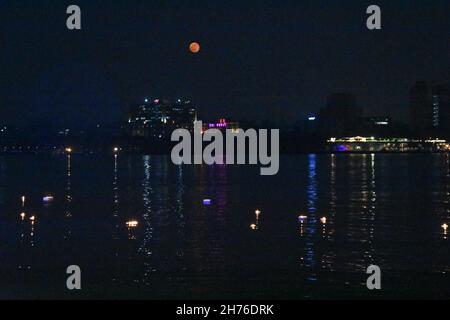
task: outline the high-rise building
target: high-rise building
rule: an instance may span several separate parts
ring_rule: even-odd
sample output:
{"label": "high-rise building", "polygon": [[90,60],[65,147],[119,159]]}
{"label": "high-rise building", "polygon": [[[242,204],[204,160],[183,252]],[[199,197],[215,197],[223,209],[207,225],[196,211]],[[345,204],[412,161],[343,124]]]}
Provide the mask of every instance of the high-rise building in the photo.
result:
{"label": "high-rise building", "polygon": [[362,109],[357,106],[355,95],[348,93],[335,93],[327,97],[327,103],[326,107],[321,109],[319,115],[318,120],[320,124],[321,131],[328,134],[341,135],[346,135],[354,133],[362,124],[362,119],[363,113]]}
{"label": "high-rise building", "polygon": [[420,81],[413,86],[410,91],[410,116],[411,126],[417,136],[432,136],[441,135],[449,138],[450,130],[450,84]]}
{"label": "high-rise building", "polygon": [[179,128],[192,129],[197,113],[196,109],[192,104],[190,100],[185,100],[179,99],[175,102],[161,99],[155,99],[151,101],[146,99],[144,103],[131,106],[126,127],[128,135],[154,139],[165,139],[169,137],[174,129]]}
{"label": "high-rise building", "polygon": [[192,129],[193,123],[197,117],[197,111],[190,100],[186,100],[178,99],[177,101],[171,104],[167,111],[166,115],[168,118],[167,120],[173,124],[177,128]]}

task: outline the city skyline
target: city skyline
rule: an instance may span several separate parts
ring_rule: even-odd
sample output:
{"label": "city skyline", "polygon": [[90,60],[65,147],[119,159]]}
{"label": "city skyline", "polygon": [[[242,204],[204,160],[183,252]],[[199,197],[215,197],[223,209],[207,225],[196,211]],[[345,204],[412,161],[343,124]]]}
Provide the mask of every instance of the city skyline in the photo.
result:
{"label": "city skyline", "polygon": [[[300,300],[448,299],[450,295],[450,257],[448,253],[450,213],[450,44],[446,36],[450,31],[450,0],[417,1],[305,0],[266,1],[208,0],[78,0],[74,2],[47,0],[0,1],[0,251],[0,299],[13,300],[137,300],[162,307],[167,315],[211,317],[273,315],[276,319],[301,310]],[[285,299],[292,302],[292,312],[279,303]]]}
{"label": "city skyline", "polygon": [[[53,119],[66,124],[74,122],[95,123],[100,119],[110,122],[118,120],[127,107],[139,97],[152,96],[188,96],[198,103],[199,110],[207,118],[218,118],[226,114],[233,118],[251,117],[258,120],[273,119],[290,121],[318,112],[326,103],[326,97],[333,92],[350,92],[356,95],[360,105],[370,115],[388,114],[394,119],[408,121],[409,105],[408,95],[410,87],[417,81],[449,81],[450,62],[447,58],[449,43],[432,35],[450,29],[450,23],[447,18],[448,2],[440,1],[412,6],[403,1],[392,3],[381,1],[377,3],[383,10],[383,30],[370,31],[365,27],[366,5],[352,1],[346,2],[307,3],[288,2],[282,6],[273,6],[269,12],[265,6],[252,3],[215,4],[212,11],[204,3],[151,5],[139,2],[116,2],[104,6],[95,1],[78,1],[83,13],[83,30],[68,32],[65,26],[65,4],[44,5],[46,1],[19,9],[7,3],[2,4],[0,36],[3,46],[0,52],[2,71],[0,97],[0,117],[7,123],[25,123],[38,118]],[[201,51],[193,55],[189,50],[189,43],[199,41]],[[19,26],[17,16],[23,17]]]}

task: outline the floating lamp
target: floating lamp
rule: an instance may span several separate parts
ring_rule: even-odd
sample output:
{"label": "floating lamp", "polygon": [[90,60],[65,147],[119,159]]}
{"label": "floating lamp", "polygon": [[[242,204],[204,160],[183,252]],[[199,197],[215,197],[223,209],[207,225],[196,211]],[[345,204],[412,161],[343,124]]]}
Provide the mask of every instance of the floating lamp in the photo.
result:
{"label": "floating lamp", "polygon": [[250,229],[254,230],[258,229],[257,228],[256,224],[251,224],[250,227]]}
{"label": "floating lamp", "polygon": [[34,222],[36,219],[34,215],[29,218],[30,220],[30,221]]}
{"label": "floating lamp", "polygon": [[326,224],[327,222],[327,218],[326,217],[322,217],[320,220],[322,224]]}
{"label": "floating lamp", "polygon": [[300,223],[304,223],[307,218],[307,216],[305,215],[299,215],[299,217],[298,218]]}
{"label": "floating lamp", "polygon": [[45,196],[43,198],[43,202],[48,203],[52,202],[54,199],[54,197],[50,195]]}
{"label": "floating lamp", "polygon": [[441,226],[444,231],[444,233],[446,233],[448,228],[448,226],[445,222],[444,224],[441,225],[443,226]]}
{"label": "floating lamp", "polygon": [[26,215],[23,211],[20,215],[20,216],[22,220],[22,222],[25,218]]}
{"label": "floating lamp", "polygon": [[129,220],[131,221],[127,221],[126,224],[128,228],[134,228],[138,226],[138,221],[134,220]]}
{"label": "floating lamp", "polygon": [[72,150],[73,151],[71,147],[66,147],[65,150],[65,152],[70,154],[71,152],[72,154]]}

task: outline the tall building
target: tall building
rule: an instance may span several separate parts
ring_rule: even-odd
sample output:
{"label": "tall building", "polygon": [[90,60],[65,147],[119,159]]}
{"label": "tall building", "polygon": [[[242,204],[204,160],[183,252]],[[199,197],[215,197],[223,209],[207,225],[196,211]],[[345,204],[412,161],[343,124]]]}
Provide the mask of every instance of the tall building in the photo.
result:
{"label": "tall building", "polygon": [[348,93],[335,93],[327,97],[327,103],[326,107],[321,109],[319,115],[318,120],[320,124],[321,131],[326,134],[341,135],[345,135],[354,134],[362,124],[362,119],[363,113],[362,109],[357,106],[355,95]]}
{"label": "tall building", "polygon": [[176,128],[192,129],[193,123],[197,118],[197,109],[195,108],[190,100],[186,100],[178,99],[177,101],[171,104],[166,113],[167,121],[172,123]]}
{"label": "tall building", "polygon": [[422,137],[440,135],[446,137],[450,137],[450,85],[441,83],[420,81],[413,86],[410,91],[410,116],[411,126],[415,134]]}
{"label": "tall building", "polygon": [[168,139],[174,129],[179,128],[192,129],[196,116],[197,111],[190,100],[185,100],[179,99],[175,102],[161,99],[155,99],[150,102],[147,98],[144,103],[131,106],[126,127],[127,134],[133,136],[138,136],[150,139]]}

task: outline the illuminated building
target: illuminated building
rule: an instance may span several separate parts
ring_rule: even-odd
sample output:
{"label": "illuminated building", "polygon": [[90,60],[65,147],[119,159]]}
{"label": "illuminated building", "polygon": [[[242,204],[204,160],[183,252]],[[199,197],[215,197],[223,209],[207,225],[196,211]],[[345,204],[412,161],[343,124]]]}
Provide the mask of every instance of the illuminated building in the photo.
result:
{"label": "illuminated building", "polygon": [[332,152],[412,152],[441,152],[450,151],[450,146],[446,140],[435,139],[421,140],[402,138],[385,138],[365,137],[355,136],[357,137],[335,138],[331,138],[327,140],[328,150]]}
{"label": "illuminated building", "polygon": [[391,124],[391,120],[389,116],[383,116],[381,117],[370,117],[366,118],[366,121],[370,126],[375,127],[386,127],[390,125]]}
{"label": "illuminated building", "polygon": [[392,133],[393,127],[391,119],[389,116],[371,116],[373,117],[369,117],[365,118],[364,125],[364,129],[363,131],[365,135],[389,137],[396,133]]}
{"label": "illuminated building", "polygon": [[417,135],[424,137],[436,134],[443,135],[450,138],[450,84],[445,84],[421,81],[416,83],[410,90],[410,115],[411,125]]}
{"label": "illuminated building", "polygon": [[196,118],[196,109],[192,104],[190,100],[185,100],[179,99],[174,102],[157,98],[152,100],[145,99],[144,103],[132,106],[129,113],[127,122],[125,126],[128,135],[136,137],[142,137],[150,139],[165,139],[169,138],[173,130],[177,128],[193,129],[193,124]]}
{"label": "illuminated building", "polygon": [[237,132],[239,129],[239,123],[237,122],[231,122],[224,118],[222,118],[217,121],[219,122],[204,123],[203,126],[203,131],[205,131],[209,129],[218,129],[222,131],[227,130],[225,129],[230,129]]}
{"label": "illuminated building", "polygon": [[192,129],[193,123],[197,117],[197,111],[190,100],[185,100],[179,99],[174,103],[172,104],[166,113],[167,119],[170,122],[175,125],[176,128]]}

